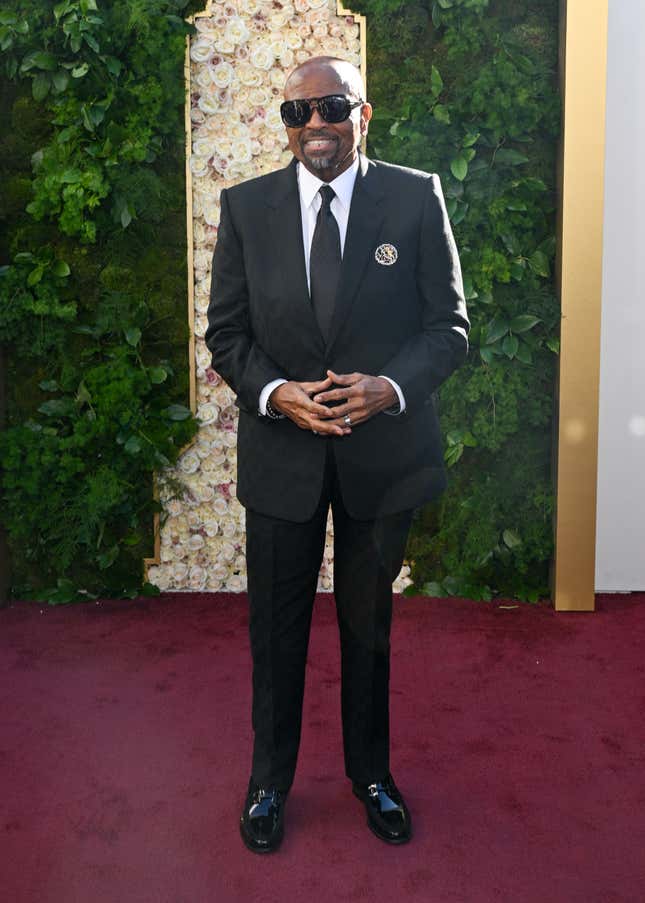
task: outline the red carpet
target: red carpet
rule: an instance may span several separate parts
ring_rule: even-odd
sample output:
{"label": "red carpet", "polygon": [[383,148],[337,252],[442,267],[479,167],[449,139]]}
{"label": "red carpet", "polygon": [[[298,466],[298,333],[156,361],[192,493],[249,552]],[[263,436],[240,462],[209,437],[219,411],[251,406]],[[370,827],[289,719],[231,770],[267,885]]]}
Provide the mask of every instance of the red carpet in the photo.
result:
{"label": "red carpet", "polygon": [[313,627],[300,767],[287,807],[283,849],[271,857],[255,856],[244,849],[236,829],[250,760],[250,670],[244,597],[194,595],[56,608],[21,602],[0,614],[0,752],[1,898],[8,903],[285,903],[370,900],[442,903],[642,903],[645,898],[645,595],[599,597],[596,614],[556,614],[546,606],[500,609],[497,605],[456,600],[399,600],[394,618],[392,691],[393,773],[408,799],[416,833],[410,845],[392,849],[373,837],[343,775],[339,723],[338,649],[332,605],[326,597],[319,598]]}

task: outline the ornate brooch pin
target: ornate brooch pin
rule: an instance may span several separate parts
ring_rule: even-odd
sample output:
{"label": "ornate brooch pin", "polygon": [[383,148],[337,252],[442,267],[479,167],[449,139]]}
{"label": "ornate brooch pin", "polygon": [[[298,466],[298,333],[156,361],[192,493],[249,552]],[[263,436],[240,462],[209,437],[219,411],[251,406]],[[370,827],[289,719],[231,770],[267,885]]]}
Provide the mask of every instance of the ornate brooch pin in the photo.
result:
{"label": "ornate brooch pin", "polygon": [[398,252],[395,246],[389,243],[385,243],[378,246],[375,252],[375,259],[377,263],[386,266],[392,266],[397,260],[398,256]]}

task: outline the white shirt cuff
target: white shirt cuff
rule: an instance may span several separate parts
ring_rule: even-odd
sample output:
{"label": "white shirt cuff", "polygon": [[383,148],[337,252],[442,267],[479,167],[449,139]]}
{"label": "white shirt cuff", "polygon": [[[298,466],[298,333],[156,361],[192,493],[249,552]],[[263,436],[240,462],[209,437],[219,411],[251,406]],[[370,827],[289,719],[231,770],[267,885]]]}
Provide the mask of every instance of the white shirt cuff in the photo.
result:
{"label": "white shirt cuff", "polygon": [[405,398],[399,385],[392,379],[382,374],[378,375],[389,382],[395,390],[399,404],[399,410],[394,410],[391,408],[384,410],[383,413],[396,416],[404,412],[406,405]]}
{"label": "white shirt cuff", "polygon": [[271,394],[275,388],[288,381],[282,378],[279,378],[272,381],[265,386],[260,393],[259,404],[258,408],[261,415],[266,416],[267,412],[267,403]]}

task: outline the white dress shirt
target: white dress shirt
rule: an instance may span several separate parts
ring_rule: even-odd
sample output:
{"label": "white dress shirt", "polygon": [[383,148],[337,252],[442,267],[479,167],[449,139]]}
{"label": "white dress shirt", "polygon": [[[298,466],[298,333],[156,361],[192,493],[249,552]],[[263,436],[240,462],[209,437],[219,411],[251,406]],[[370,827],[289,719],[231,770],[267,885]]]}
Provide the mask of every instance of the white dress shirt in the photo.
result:
{"label": "white dress shirt", "polygon": [[[327,183],[336,193],[331,202],[330,208],[338,224],[340,236],[341,258],[344,251],[352,194],[359,166],[358,154],[351,166],[329,183],[324,182],[299,163],[297,165],[297,174],[301,213],[303,244],[308,288],[310,289],[310,252],[317,219],[322,202],[320,188]],[[259,401],[259,412],[265,416],[267,402],[274,389],[286,381],[280,378],[272,381],[263,388]],[[388,410],[383,413],[400,414],[405,410],[405,399],[398,384],[387,376],[383,376],[393,387],[398,397],[399,409],[394,411]]]}

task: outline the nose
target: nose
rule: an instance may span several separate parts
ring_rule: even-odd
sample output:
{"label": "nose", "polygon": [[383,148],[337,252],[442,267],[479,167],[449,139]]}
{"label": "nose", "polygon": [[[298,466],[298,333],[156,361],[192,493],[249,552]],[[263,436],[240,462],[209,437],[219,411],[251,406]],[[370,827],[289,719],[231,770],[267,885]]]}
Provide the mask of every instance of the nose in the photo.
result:
{"label": "nose", "polygon": [[313,112],[311,117],[307,125],[312,128],[320,128],[325,126],[326,124],[325,120],[322,118],[318,110],[317,106],[314,106]]}

